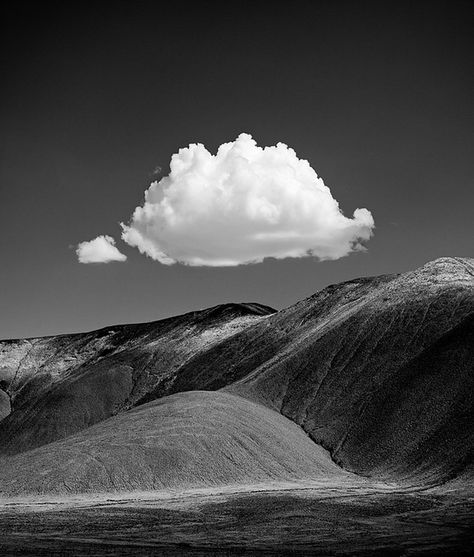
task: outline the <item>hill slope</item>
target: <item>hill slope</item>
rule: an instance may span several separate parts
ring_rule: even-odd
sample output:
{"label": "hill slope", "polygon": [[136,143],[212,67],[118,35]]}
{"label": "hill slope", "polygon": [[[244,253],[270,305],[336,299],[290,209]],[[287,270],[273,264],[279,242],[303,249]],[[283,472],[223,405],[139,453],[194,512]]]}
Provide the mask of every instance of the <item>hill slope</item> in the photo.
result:
{"label": "hill slope", "polygon": [[474,313],[459,324],[394,373],[381,384],[378,391],[371,394],[358,418],[352,425],[347,435],[333,452],[333,457],[338,461],[342,458],[346,468],[386,477],[410,478],[420,483],[431,483],[444,482],[460,474],[468,474],[473,462],[474,426]]}
{"label": "hill slope", "polygon": [[301,425],[315,441],[328,448],[335,460],[345,467],[359,473],[427,483],[444,481],[461,472],[471,459],[474,442],[474,341],[474,268],[468,260],[438,260],[420,269],[385,282],[375,278],[368,293],[364,293],[368,284],[354,285],[340,304],[333,305],[330,320],[320,319],[315,322],[310,335],[305,335],[292,346],[229,387],[231,391],[268,404]]}
{"label": "hill slope", "polygon": [[200,487],[288,480],[350,477],[332,462],[326,451],[314,444],[296,424],[272,410],[236,396],[220,392],[199,392],[195,391],[170,396],[122,413],[71,437],[22,454],[0,460],[0,494],[5,496],[29,493],[51,493],[121,491]]}
{"label": "hill slope", "polygon": [[0,345],[0,404],[3,400],[4,419],[0,423],[0,454],[13,454],[63,438],[131,407],[150,390],[165,390],[170,387],[184,362],[223,339],[233,335],[275,311],[271,308],[257,304],[227,304],[147,324],[113,326],[88,333],[34,339],[3,341]]}

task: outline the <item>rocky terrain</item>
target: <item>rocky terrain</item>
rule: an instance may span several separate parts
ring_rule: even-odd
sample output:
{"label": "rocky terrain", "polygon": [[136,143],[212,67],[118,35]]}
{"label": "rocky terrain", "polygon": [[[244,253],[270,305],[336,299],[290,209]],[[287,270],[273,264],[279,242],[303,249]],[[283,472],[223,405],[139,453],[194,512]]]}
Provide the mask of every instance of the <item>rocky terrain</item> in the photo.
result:
{"label": "rocky terrain", "polygon": [[258,304],[228,304],[147,324],[113,326],[89,333],[6,341],[0,342],[0,382],[3,420],[0,424],[0,454],[11,454],[36,447],[67,436],[132,407],[152,390],[167,393],[186,361],[254,323],[275,310]]}
{"label": "rocky terrain", "polygon": [[[25,498],[42,494],[65,498],[82,494],[147,492],[156,513],[171,503],[157,503],[151,493],[165,497],[182,490],[240,490],[246,493],[276,492],[291,481],[291,514],[266,511],[275,527],[281,522],[287,534],[284,540],[266,523],[238,541],[229,524],[210,512],[206,528],[215,550],[226,546],[226,536],[233,539],[233,549],[289,550],[292,543],[303,552],[332,546],[324,531],[338,531],[339,515],[347,526],[332,549],[338,554],[352,554],[343,542],[359,532],[371,532],[371,543],[358,546],[360,551],[394,552],[405,534],[410,537],[405,544],[413,554],[458,554],[473,543],[466,533],[473,524],[474,460],[474,259],[441,258],[409,273],[356,279],[328,287],[280,312],[258,304],[229,304],[147,324],[113,326],[90,333],[0,342],[0,495],[6,503],[0,510],[10,537],[6,549],[15,548],[15,535],[26,537],[35,522]],[[25,531],[16,534],[9,517],[15,508],[25,519]],[[265,505],[257,495],[244,503],[250,515]],[[326,508],[326,524],[316,502],[322,498],[340,501]],[[169,525],[170,552],[181,539]],[[304,528],[315,521],[320,524],[320,537]],[[198,520],[192,513],[184,519],[185,501],[179,508],[179,520]],[[386,493],[397,494],[396,505],[382,503]],[[431,547],[434,531],[425,525],[436,524],[439,540]],[[18,507],[9,507],[12,496],[24,498]],[[68,525],[59,517],[46,539],[51,540],[57,524]],[[346,494],[351,494],[350,505],[339,507]],[[226,504],[235,510],[240,504],[231,497]],[[402,521],[413,521],[411,528],[401,528]],[[346,521],[359,524],[353,532]],[[163,547],[153,539],[150,547]],[[191,536],[191,546],[199,543]]]}

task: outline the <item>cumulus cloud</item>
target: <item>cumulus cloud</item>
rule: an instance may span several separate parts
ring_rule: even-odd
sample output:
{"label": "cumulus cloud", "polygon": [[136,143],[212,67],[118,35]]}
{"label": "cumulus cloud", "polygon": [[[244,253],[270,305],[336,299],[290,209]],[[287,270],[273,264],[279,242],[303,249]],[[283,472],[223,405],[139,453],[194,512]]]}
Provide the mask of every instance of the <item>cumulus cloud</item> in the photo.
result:
{"label": "cumulus cloud", "polygon": [[115,241],[111,236],[105,235],[101,235],[90,241],[86,241],[79,243],[76,252],[80,263],[108,263],[114,261],[124,261],[128,258],[119,251],[115,245]]}
{"label": "cumulus cloud", "polygon": [[314,256],[320,259],[337,259],[363,248],[362,243],[371,237],[374,223],[371,213],[366,209],[355,209],[352,218],[345,217],[328,188],[306,160],[299,159],[294,150],[282,143],[270,147],[260,148],[249,134],[241,134],[235,141],[222,144],[214,156],[201,144],[192,144],[172,156],[169,175],[152,183],[146,192],[144,204],[136,208],[128,225],[122,224],[122,239],[150,257],[165,264],[182,263],[195,266],[230,266],[259,262],[268,257],[280,259]]}

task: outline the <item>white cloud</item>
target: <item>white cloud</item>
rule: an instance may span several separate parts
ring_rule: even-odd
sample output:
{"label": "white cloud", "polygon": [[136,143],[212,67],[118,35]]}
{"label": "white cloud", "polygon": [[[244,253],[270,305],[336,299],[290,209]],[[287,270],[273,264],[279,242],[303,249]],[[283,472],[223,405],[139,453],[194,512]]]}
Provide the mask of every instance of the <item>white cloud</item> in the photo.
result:
{"label": "white cloud", "polygon": [[80,263],[108,263],[114,261],[124,261],[128,258],[119,251],[115,245],[115,241],[112,237],[105,235],[101,235],[92,240],[79,243],[76,252]]}
{"label": "white cloud", "polygon": [[146,192],[144,205],[136,208],[129,225],[122,224],[124,241],[154,259],[166,264],[179,262],[190,265],[227,266],[259,262],[268,257],[279,258],[314,256],[320,259],[336,259],[363,248],[360,243],[371,238],[374,221],[368,209],[356,209],[352,218],[345,218],[328,188],[306,160],[299,159],[293,149],[282,143],[261,149],[249,134],[241,134],[235,141],[221,145],[214,156],[201,144],[192,144],[172,156],[169,175],[151,184]]}

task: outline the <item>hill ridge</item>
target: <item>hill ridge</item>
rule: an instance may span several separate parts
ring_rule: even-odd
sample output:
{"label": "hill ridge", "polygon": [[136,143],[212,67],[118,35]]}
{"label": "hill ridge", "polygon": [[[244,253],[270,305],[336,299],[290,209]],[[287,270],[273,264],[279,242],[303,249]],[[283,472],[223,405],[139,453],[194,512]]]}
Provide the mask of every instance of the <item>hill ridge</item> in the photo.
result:
{"label": "hill ridge", "polygon": [[[0,400],[7,415],[0,423],[0,454],[13,455],[62,439],[127,410],[180,392],[220,390],[247,399],[278,412],[302,428],[315,443],[326,448],[340,465],[358,474],[418,483],[436,482],[460,473],[459,462],[465,460],[472,446],[455,427],[466,428],[464,416],[474,408],[470,388],[473,344],[467,341],[474,325],[469,317],[474,313],[474,259],[443,257],[406,273],[357,278],[327,287],[279,312],[256,303],[226,304],[147,324],[116,326],[73,336],[61,336],[21,345],[28,353],[19,359],[11,345],[0,344],[0,380],[9,381],[12,411],[8,412],[8,401]],[[418,397],[428,393],[422,405],[406,390],[409,383]],[[434,384],[449,390],[442,405]],[[427,362],[433,371],[428,380],[418,362]],[[452,450],[437,450],[447,438]],[[398,408],[404,408],[402,417],[397,415]]]}

